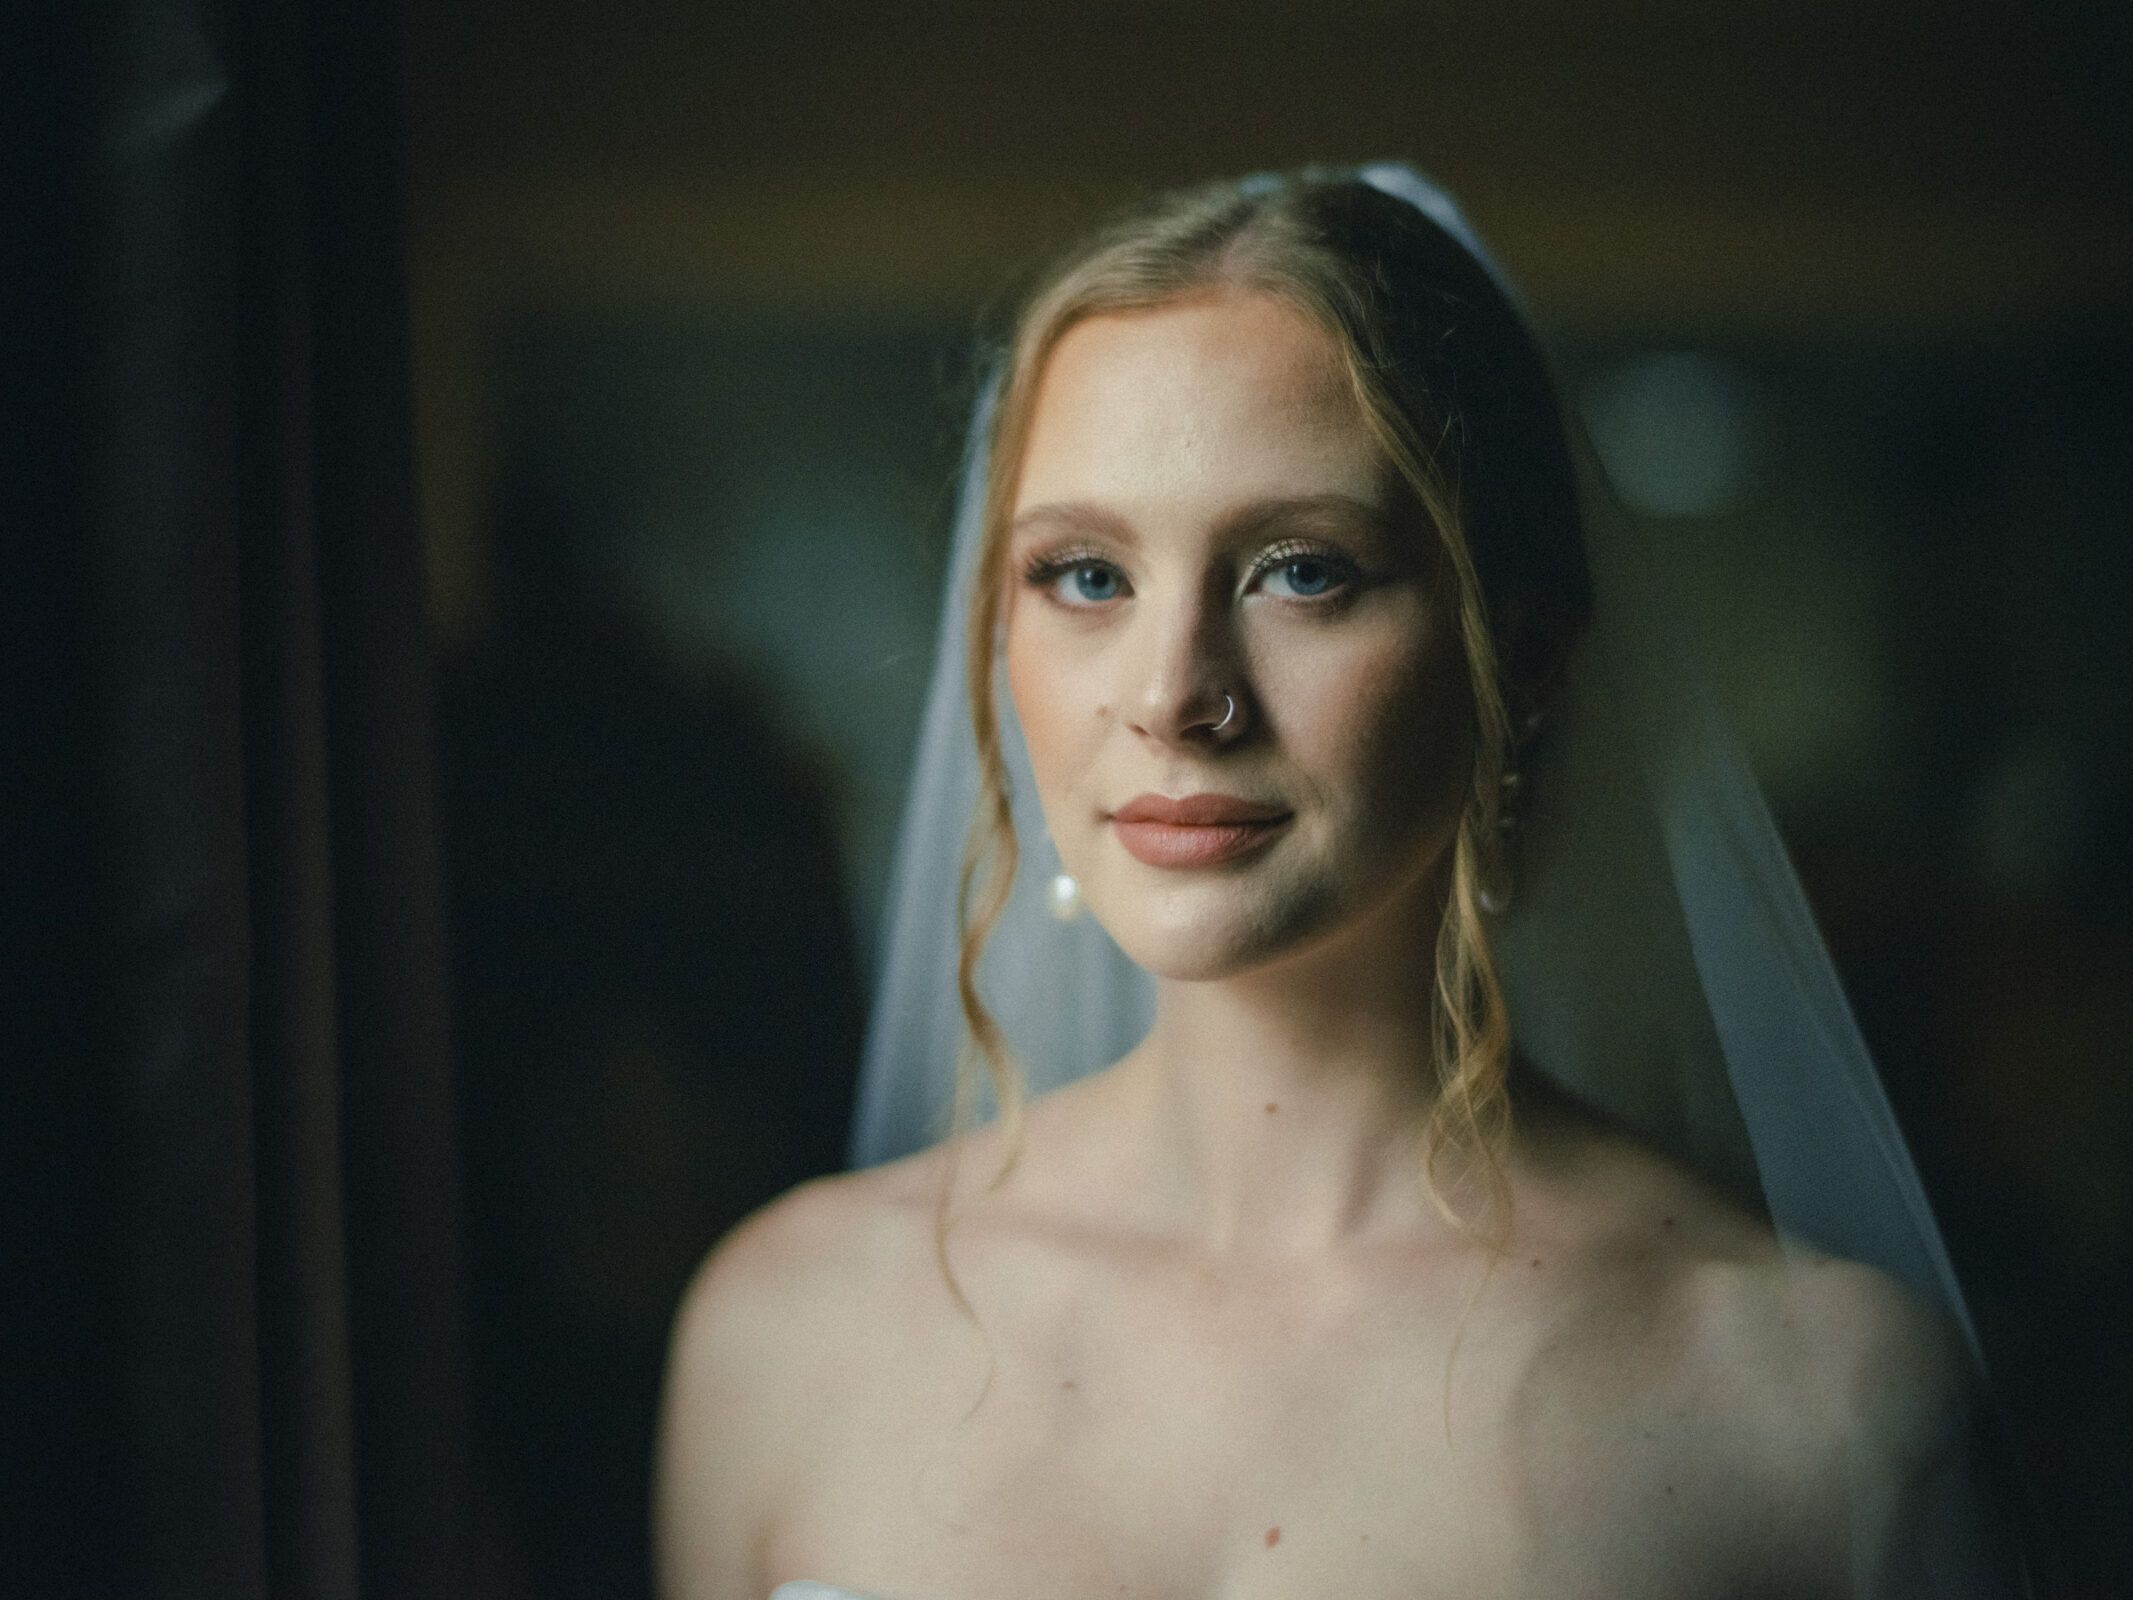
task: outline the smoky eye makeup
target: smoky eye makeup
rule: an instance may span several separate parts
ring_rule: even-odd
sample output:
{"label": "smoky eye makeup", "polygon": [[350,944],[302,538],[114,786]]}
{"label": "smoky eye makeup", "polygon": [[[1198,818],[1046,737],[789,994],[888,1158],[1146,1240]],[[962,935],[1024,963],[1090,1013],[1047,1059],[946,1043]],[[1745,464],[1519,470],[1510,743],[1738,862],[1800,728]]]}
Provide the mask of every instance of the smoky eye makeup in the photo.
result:
{"label": "smoky eye makeup", "polygon": [[1278,598],[1301,601],[1330,600],[1353,594],[1366,581],[1363,567],[1352,555],[1337,545],[1318,539],[1288,537],[1269,546],[1255,557],[1246,576],[1246,587]]}
{"label": "smoky eye makeup", "polygon": [[1228,533],[1240,548],[1264,551],[1309,548],[1348,560],[1358,567],[1384,568],[1398,565],[1407,543],[1405,520],[1396,508],[1341,494],[1275,500],[1258,505],[1236,519]]}

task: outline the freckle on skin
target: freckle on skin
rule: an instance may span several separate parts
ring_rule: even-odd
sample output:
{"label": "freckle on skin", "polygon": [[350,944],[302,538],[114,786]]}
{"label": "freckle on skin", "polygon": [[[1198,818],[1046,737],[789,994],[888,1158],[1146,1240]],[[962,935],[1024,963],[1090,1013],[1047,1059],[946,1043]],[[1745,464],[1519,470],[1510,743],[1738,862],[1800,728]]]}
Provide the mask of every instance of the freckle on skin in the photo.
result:
{"label": "freckle on skin", "polygon": [[1663,1217],[1663,1227],[1671,1228],[1676,1225],[1676,1219],[1671,1216]]}
{"label": "freckle on skin", "polygon": [[1532,1258],[1530,1265],[1533,1269],[1538,1269],[1542,1264],[1541,1258]]}
{"label": "freckle on skin", "polygon": [[1266,1114],[1273,1115],[1278,1111],[1278,1104],[1274,1102],[1268,1102],[1265,1106],[1265,1110]]}
{"label": "freckle on skin", "polygon": [[1276,1526],[1268,1529],[1265,1538],[1265,1544],[1269,1549],[1279,1544],[1281,1536],[1281,1529]]}
{"label": "freckle on skin", "polygon": [[1075,1380],[1063,1380],[1060,1385],[1061,1389],[1070,1391],[1077,1389],[1077,1384]]}

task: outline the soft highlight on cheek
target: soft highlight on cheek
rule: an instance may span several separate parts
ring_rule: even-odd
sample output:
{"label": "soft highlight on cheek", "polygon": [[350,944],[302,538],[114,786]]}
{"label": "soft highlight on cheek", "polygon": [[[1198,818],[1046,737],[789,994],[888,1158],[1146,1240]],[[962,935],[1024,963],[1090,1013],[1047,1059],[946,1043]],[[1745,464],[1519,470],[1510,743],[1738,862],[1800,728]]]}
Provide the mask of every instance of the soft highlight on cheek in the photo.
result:
{"label": "soft highlight on cheek", "polygon": [[1093,702],[1088,674],[1075,671],[1073,661],[1062,656],[1042,614],[1033,615],[1043,603],[1011,576],[1000,604],[1003,618],[1005,681],[994,690],[1010,702],[1001,709],[1013,715],[1021,729],[1049,829],[1070,872],[1080,856],[1078,837],[1094,822],[1075,782],[1077,733],[1084,742],[1101,721],[1101,707]]}

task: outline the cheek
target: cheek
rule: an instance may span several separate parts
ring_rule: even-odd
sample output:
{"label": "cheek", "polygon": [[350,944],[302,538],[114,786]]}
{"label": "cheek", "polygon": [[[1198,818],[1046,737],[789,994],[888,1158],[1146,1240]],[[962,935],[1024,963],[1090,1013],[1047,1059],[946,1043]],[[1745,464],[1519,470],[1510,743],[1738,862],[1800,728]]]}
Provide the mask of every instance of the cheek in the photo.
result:
{"label": "cheek", "polygon": [[1017,617],[1015,606],[1025,596],[1015,595],[1007,599],[1004,653],[1010,707],[1021,727],[1042,798],[1048,797],[1062,774],[1077,765],[1074,744],[1096,721],[1087,702],[1092,675],[1078,668],[1057,629],[1046,629],[1043,618]]}
{"label": "cheek", "polygon": [[1315,781],[1331,815],[1342,825],[1359,826],[1386,849],[1398,851],[1418,828],[1434,837],[1459,811],[1469,779],[1473,748],[1472,719],[1462,657],[1439,636],[1420,643],[1402,629],[1376,644],[1317,661],[1284,686],[1288,714],[1284,738],[1296,764]]}

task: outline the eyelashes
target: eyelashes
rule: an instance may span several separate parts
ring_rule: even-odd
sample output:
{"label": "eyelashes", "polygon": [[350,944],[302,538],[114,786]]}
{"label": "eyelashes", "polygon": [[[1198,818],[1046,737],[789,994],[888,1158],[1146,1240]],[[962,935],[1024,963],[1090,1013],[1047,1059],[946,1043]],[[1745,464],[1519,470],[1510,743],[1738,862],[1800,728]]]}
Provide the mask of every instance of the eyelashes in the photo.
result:
{"label": "eyelashes", "polygon": [[1062,604],[1079,607],[1099,605],[1132,592],[1123,572],[1112,562],[1089,550],[1070,550],[1040,555],[1024,565],[1023,581],[1030,588],[1047,591]]}
{"label": "eyelashes", "polygon": [[1043,553],[1030,557],[1023,566],[1023,582],[1033,587],[1045,587],[1079,568],[1099,566],[1108,567],[1114,565],[1096,550],[1084,548],[1070,548],[1065,550]]}
{"label": "eyelashes", "polygon": [[[1344,551],[1319,541],[1290,537],[1257,553],[1245,571],[1244,590],[1259,590],[1280,599],[1304,602],[1330,599],[1351,593],[1365,581],[1361,567]],[[1021,579],[1028,588],[1051,592],[1063,603],[1075,606],[1096,605],[1131,594],[1133,586],[1122,568],[1113,560],[1091,547],[1073,547],[1035,555],[1023,564]]]}
{"label": "eyelashes", "polygon": [[1336,548],[1310,540],[1288,539],[1268,548],[1255,559],[1251,569],[1251,581],[1284,599],[1307,600],[1329,598],[1353,590],[1363,575],[1354,560]]}

